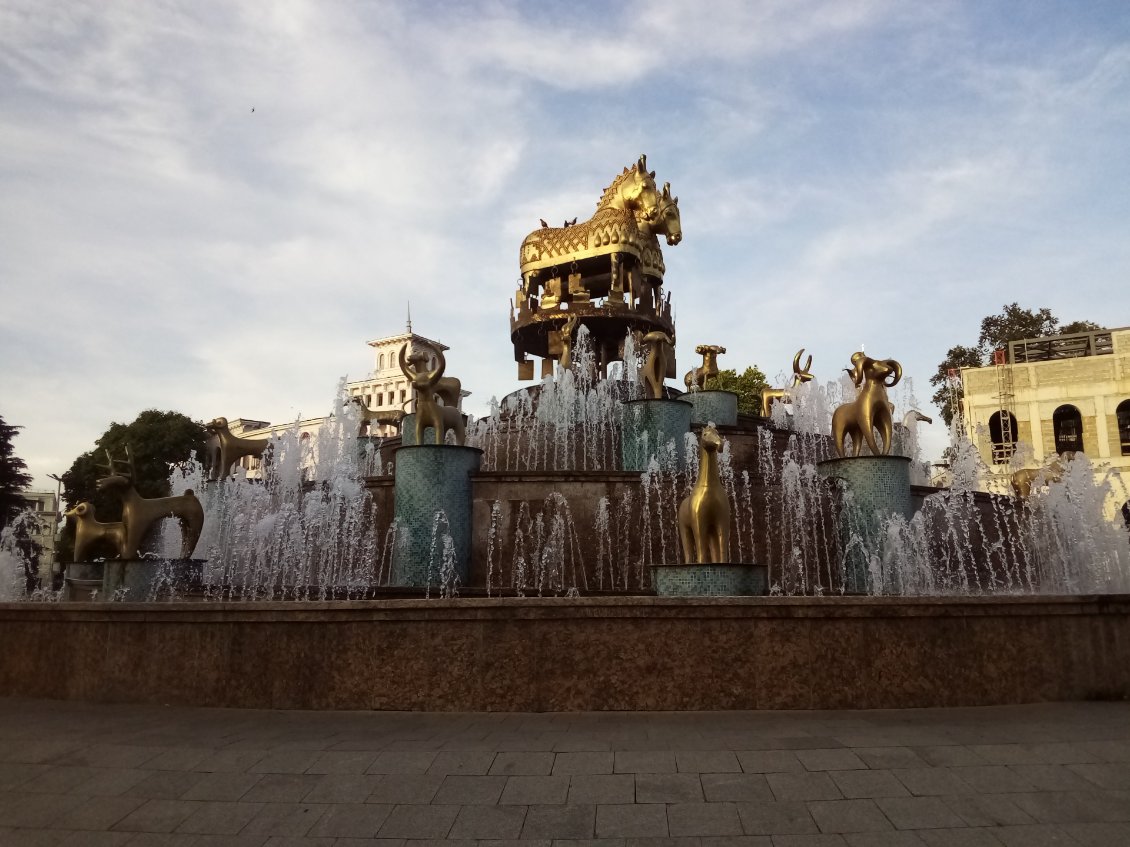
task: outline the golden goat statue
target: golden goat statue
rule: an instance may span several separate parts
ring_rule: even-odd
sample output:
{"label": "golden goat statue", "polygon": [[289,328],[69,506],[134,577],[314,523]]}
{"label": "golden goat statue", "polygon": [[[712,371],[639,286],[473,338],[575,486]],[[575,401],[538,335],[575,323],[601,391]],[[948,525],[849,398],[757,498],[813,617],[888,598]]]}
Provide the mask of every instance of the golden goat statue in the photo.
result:
{"label": "golden goat statue", "polygon": [[[457,445],[464,446],[465,432],[463,416],[458,407],[458,402],[461,385],[458,380],[449,377],[445,383],[442,377],[447,364],[441,350],[433,349],[437,362],[435,369],[431,371],[425,370],[426,355],[416,352],[408,359],[405,346],[400,349],[399,362],[402,371],[416,391],[415,428],[416,445],[422,445],[425,431],[429,426],[434,429],[436,445],[443,445],[447,430],[454,431]],[[435,401],[438,396],[447,405],[441,405]]]}
{"label": "golden goat statue", "polygon": [[656,330],[645,334],[642,339],[642,343],[648,346],[648,352],[641,373],[642,379],[648,396],[653,399],[662,399],[664,395],[664,383],[668,370],[668,362],[671,349],[674,343],[673,339],[663,331]]}
{"label": "golden goat statue", "polygon": [[95,506],[89,502],[81,502],[65,513],[65,517],[75,517],[75,532],[73,561],[77,563],[86,562],[88,552],[96,543],[104,541],[114,549],[114,555],[120,557],[125,547],[126,536],[123,522],[101,522],[96,519]]}
{"label": "golden goat statue", "polygon": [[716,429],[708,424],[702,431],[700,439],[699,474],[693,490],[680,504],[678,511],[678,525],[685,564],[706,564],[729,562],[730,510],[729,499],[720,478],[717,454],[722,445],[722,441]]}
{"label": "golden goat statue", "polygon": [[270,442],[270,438],[254,439],[241,438],[230,433],[228,420],[224,417],[217,417],[205,426],[210,435],[206,446],[210,480],[218,480],[229,475],[233,466],[243,457],[249,456],[261,459]]}
{"label": "golden goat statue", "polygon": [[1053,454],[1044,467],[1032,469],[1022,469],[1012,473],[1010,482],[1015,495],[1022,500],[1027,500],[1035,488],[1062,480],[1068,469],[1066,463],[1070,463],[1075,457],[1075,451],[1065,451],[1062,456]]}
{"label": "golden goat statue", "polygon": [[[789,395],[789,388],[777,388],[767,387],[762,389],[761,396],[761,416],[768,418],[771,414],[771,406],[774,401],[785,402]],[[799,385],[810,381],[814,378],[811,372],[812,356],[809,356],[803,368],[800,365],[800,359],[804,352],[804,348],[801,348],[794,357],[793,364],[793,379],[790,387],[794,388]]]}
{"label": "golden goat statue", "polygon": [[[859,390],[855,400],[840,406],[834,411],[832,421],[832,434],[837,455],[845,457],[845,437],[851,435],[854,456],[859,456],[865,441],[873,455],[889,455],[891,446],[893,429],[892,405],[888,399],[886,389],[897,384],[902,376],[902,367],[896,360],[875,360],[862,352],[855,352],[851,358],[853,367],[846,370]],[[874,436],[875,429],[879,431],[882,444],[881,450]]]}
{"label": "golden goat statue", "polygon": [[122,523],[124,527],[124,539],[119,554],[119,559],[135,559],[139,557],[140,547],[147,533],[154,523],[166,517],[177,517],[181,525],[182,535],[181,559],[189,559],[196,546],[203,526],[204,514],[202,505],[190,488],[182,495],[157,498],[142,498],[135,489],[132,480],[134,475],[133,461],[126,447],[128,473],[114,472],[114,462],[107,450],[110,474],[97,481],[97,491],[114,491],[122,501]]}
{"label": "golden goat statue", "polygon": [[716,378],[719,374],[717,359],[718,355],[726,353],[726,348],[716,345],[699,345],[695,348],[695,352],[703,357],[702,366],[693,368],[685,374],[684,383],[688,392],[695,390],[705,390],[709,379]]}

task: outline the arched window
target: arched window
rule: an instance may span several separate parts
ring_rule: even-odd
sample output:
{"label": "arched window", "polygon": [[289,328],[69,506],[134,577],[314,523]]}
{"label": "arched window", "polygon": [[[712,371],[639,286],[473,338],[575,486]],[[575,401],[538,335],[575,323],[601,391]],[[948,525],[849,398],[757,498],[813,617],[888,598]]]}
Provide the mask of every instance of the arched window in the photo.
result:
{"label": "arched window", "polygon": [[1017,419],[1008,412],[1003,410],[993,414],[989,420],[989,428],[992,451],[992,459],[994,464],[1005,464],[1015,452],[1018,438],[1017,429]]}
{"label": "arched window", "polygon": [[1055,446],[1055,451],[1061,454],[1065,452],[1084,452],[1081,414],[1074,405],[1065,405],[1057,408],[1053,414],[1053,427]]}
{"label": "arched window", "polygon": [[378,369],[381,370],[385,369],[385,354],[381,353],[378,359]]}
{"label": "arched window", "polygon": [[1117,424],[1122,455],[1130,455],[1130,398],[1121,402],[1116,409]]}

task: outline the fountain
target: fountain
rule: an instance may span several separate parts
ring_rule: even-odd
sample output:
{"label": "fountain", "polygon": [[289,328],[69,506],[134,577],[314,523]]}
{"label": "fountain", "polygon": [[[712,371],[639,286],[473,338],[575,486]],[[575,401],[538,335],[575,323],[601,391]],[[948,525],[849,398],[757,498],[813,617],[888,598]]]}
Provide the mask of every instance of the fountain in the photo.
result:
{"label": "fountain", "polygon": [[[402,708],[824,708],[1010,702],[1049,697],[1130,696],[1130,545],[1122,528],[1103,519],[1101,505],[1116,477],[1097,482],[1084,455],[1028,480],[1022,498],[976,491],[972,446],[956,437],[954,483],[946,489],[925,487],[917,443],[913,396],[897,362],[854,353],[848,378],[820,384],[797,352],[790,387],[765,391],[761,416],[738,414],[733,395],[713,389],[721,345],[698,345],[703,363],[686,373],[684,395],[674,391],[676,337],[657,234],[681,240],[679,209],[668,183],[660,192],[643,156],[607,188],[591,221],[531,232],[521,250],[522,283],[511,310],[511,337],[521,379],[533,378],[533,357],[542,357],[542,381],[495,401],[481,420],[465,420],[457,410],[460,387],[439,350],[400,352],[400,367],[416,389],[416,412],[395,418],[401,432],[384,440],[365,434],[373,415],[337,390],[332,412],[314,438],[302,438],[298,426],[269,443],[218,442],[210,471],[196,464],[174,470],[174,494],[196,491],[205,515],[195,553],[205,560],[187,585],[151,566],[150,589],[102,591],[99,603],[19,603],[0,606],[0,629],[13,645],[0,660],[0,682],[28,696],[71,696],[277,707]],[[45,620],[79,646],[40,681],[28,669],[50,666],[40,645]],[[181,542],[167,524],[157,539],[155,554],[171,558]],[[243,454],[265,457],[255,476],[233,463]],[[987,670],[982,658],[1004,642],[1009,652]],[[143,626],[146,639],[107,638]],[[227,422],[217,417],[211,425],[219,440]],[[169,672],[189,662],[196,676]]]}

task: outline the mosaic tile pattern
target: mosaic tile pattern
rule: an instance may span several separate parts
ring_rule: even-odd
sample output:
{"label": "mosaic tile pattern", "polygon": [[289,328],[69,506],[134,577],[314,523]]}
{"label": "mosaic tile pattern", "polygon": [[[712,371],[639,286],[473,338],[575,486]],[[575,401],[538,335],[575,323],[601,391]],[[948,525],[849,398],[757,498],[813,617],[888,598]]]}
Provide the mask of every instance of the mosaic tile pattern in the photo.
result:
{"label": "mosaic tile pattern", "polygon": [[437,538],[433,552],[433,529],[440,510],[446,515],[448,529],[453,541],[458,578],[464,585],[468,581],[471,553],[472,488],[470,474],[479,470],[482,451],[474,448],[445,445],[416,445],[396,450],[396,472],[394,481],[396,540],[392,563],[391,585],[420,587],[440,584],[439,568],[442,543]]}
{"label": "mosaic tile pattern", "polygon": [[651,567],[652,582],[657,594],[661,596],[756,596],[767,594],[767,569],[765,565],[745,564],[711,564],[707,565],[664,565]]}
{"label": "mosaic tile pattern", "polygon": [[[403,418],[401,428],[401,442],[402,446],[414,446],[417,444],[416,439],[416,417],[415,413],[409,413]],[[424,444],[434,446],[435,435],[433,427],[426,427],[424,433]]]}
{"label": "mosaic tile pattern", "polygon": [[623,404],[622,451],[623,470],[644,472],[656,451],[656,445],[674,441],[676,458],[680,469],[685,464],[684,435],[689,432],[693,407],[690,403],[681,400],[646,399],[629,401]]}
{"label": "mosaic tile pattern", "polygon": [[861,456],[828,460],[818,464],[819,472],[828,479],[840,479],[850,493],[840,518],[840,534],[842,549],[847,551],[844,563],[846,590],[850,592],[868,593],[868,564],[865,551],[857,545],[849,545],[848,541],[853,535],[861,540],[866,550],[878,550],[880,546],[880,532],[884,520],[894,514],[899,514],[909,520],[914,513],[910,484],[910,459],[902,456]]}
{"label": "mosaic tile pattern", "polygon": [[684,395],[684,399],[690,401],[693,407],[691,423],[695,425],[704,425],[711,422],[718,426],[733,426],[737,424],[738,408],[738,395],[728,391],[697,391]]}

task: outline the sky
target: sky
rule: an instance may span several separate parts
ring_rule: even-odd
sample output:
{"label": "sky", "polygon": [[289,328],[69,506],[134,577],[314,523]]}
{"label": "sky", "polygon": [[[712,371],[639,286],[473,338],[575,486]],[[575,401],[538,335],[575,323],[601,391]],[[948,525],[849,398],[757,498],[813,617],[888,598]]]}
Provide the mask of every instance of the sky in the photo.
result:
{"label": "sky", "polygon": [[0,0],[0,417],[22,428],[14,447],[44,490],[115,421],[128,424],[144,408],[173,409],[200,420],[244,417],[281,423],[328,413],[340,378],[363,379],[374,367],[367,341],[402,331],[409,300],[415,331],[449,345],[448,372],[462,380],[472,414],[518,387],[508,322],[521,241],[539,222],[589,217],[603,188],[641,153],[680,198],[684,241],[663,250],[677,326],[679,373],[693,365],[695,344],[723,344],[720,366],[784,376],[800,346],[812,354],[817,380],[835,380],[855,350],[901,361],[921,408],[937,421],[922,434],[928,454],[939,455],[946,442],[927,383],[951,345],[976,343],[981,318],[1012,302],[1110,326],[1130,326],[1130,2],[891,2],[887,0],[720,0],[706,4],[660,0],[615,3],[455,2]]}

